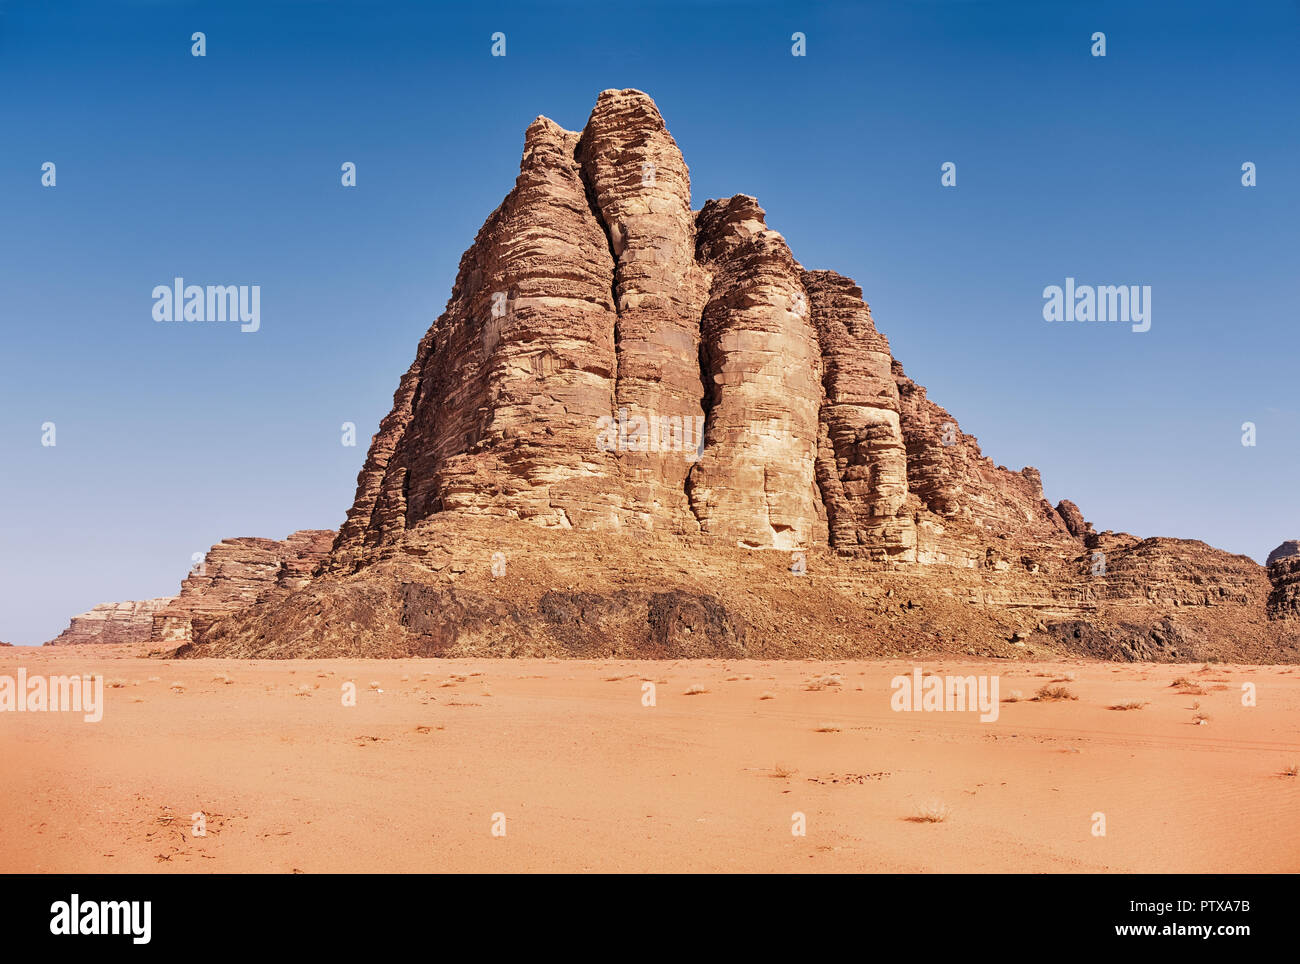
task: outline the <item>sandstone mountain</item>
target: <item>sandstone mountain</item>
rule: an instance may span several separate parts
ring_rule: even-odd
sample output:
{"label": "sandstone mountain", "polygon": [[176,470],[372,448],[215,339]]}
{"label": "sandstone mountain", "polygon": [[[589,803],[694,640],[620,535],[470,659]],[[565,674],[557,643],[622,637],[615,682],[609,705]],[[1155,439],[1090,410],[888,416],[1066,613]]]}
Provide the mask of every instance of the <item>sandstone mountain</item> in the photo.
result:
{"label": "sandstone mountain", "polygon": [[324,533],[299,533],[295,546],[237,539],[213,548],[207,576],[188,578],[175,604],[154,617],[154,639],[181,642],[180,654],[256,656],[399,655],[839,656],[947,652],[1006,656],[1071,652],[1121,659],[1290,661],[1300,655],[1295,556],[1262,566],[1197,542],[1096,531],[1072,501],[1048,502],[1037,470],[1001,467],[902,369],[855,282],[832,271],[804,269],[754,198],[741,194],[692,209],[688,168],[652,99],[637,90],[607,90],[580,133],[540,117],[526,130],[519,178],[463,256],[446,310],[424,336],[369,449],[346,520],[326,553]]}
{"label": "sandstone mountain", "polygon": [[171,596],[144,600],[101,604],[86,612],[72,618],[69,627],[53,640],[48,641],[45,645],[107,644],[139,643],[151,639],[154,614],[173,602]]}

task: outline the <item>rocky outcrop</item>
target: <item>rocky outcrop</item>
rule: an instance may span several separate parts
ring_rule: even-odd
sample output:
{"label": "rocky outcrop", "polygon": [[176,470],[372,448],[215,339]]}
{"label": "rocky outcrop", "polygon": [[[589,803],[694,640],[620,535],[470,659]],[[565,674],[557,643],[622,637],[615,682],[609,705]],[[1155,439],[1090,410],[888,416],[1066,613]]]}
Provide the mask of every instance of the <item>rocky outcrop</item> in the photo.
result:
{"label": "rocky outcrop", "polygon": [[204,632],[220,618],[253,606],[263,605],[306,586],[315,570],[329,552],[336,534],[331,530],[301,530],[282,540],[255,538],[234,538],[214,545],[183,581],[178,597],[156,601],[164,604],[151,613],[150,626],[144,637],[159,643],[178,644],[201,638]]}
{"label": "rocky outcrop", "polygon": [[[700,416],[706,388],[700,365],[701,313],[709,287],[709,274],[696,260],[696,227],[690,204],[690,180],[685,161],[652,100],[638,90],[602,91],[580,138],[578,156],[592,206],[593,227],[606,235],[614,267],[613,293],[616,311],[612,333],[617,348],[615,399],[618,410],[649,420],[678,419],[693,427]],[[698,450],[677,451],[669,445],[620,446],[620,465],[630,484],[628,506],[639,525],[652,530],[699,531],[686,501],[686,479]]]}
{"label": "rocky outcrop", "polygon": [[1265,564],[1270,566],[1274,563],[1290,557],[1300,556],[1300,540],[1289,540],[1282,543],[1269,554]]}
{"label": "rocky outcrop", "polygon": [[1083,539],[1089,534],[1092,528],[1090,524],[1086,522],[1082,513],[1078,506],[1070,500],[1061,500],[1057,505],[1056,510],[1072,537]]}
{"label": "rocky outcrop", "polygon": [[738,196],[725,201],[710,201],[699,214],[697,251],[713,282],[701,322],[700,362],[707,377],[704,400],[705,428],[702,454],[687,478],[687,491],[702,532],[752,548],[793,549],[826,541],[826,520],[815,476],[818,440],[822,362],[799,267],[781,236],[765,227],[764,213],[752,197]]}
{"label": "rocky outcrop", "polygon": [[45,645],[116,644],[145,642],[151,638],[154,615],[175,601],[173,596],[142,600],[101,604],[86,612],[72,618],[69,627],[53,640],[48,641]]}
{"label": "rocky outcrop", "polygon": [[840,551],[905,562],[916,562],[916,527],[908,496],[908,454],[901,424],[899,392],[891,371],[892,361],[888,340],[877,331],[860,289],[850,280],[830,271],[814,271],[801,274],[823,359],[822,388],[818,432],[817,481],[824,501],[831,541]]}
{"label": "rocky outcrop", "polygon": [[1280,620],[1300,620],[1300,554],[1279,556],[1268,565],[1268,573],[1271,584],[1271,590],[1267,605],[1268,613],[1271,619]]}
{"label": "rocky outcrop", "polygon": [[391,541],[424,517],[440,511],[462,511],[518,518],[553,527],[618,524],[612,507],[622,504],[617,459],[595,445],[598,420],[614,411],[614,347],[613,262],[603,230],[589,210],[586,189],[574,156],[578,137],[541,118],[529,128],[517,186],[487,221],[462,261],[448,307],[422,341],[359,475],[356,501],[337,538],[339,556]]}
{"label": "rocky outcrop", "polygon": [[636,90],[603,91],[581,133],[540,117],[527,128],[518,178],[463,256],[447,307],[420,342],[359,473],[354,502],[326,559],[324,533],[312,533],[298,555],[266,540],[232,540],[213,549],[206,574],[189,577],[177,602],[155,620],[155,637],[184,642],[183,653],[250,656],[374,655],[862,656],[935,650],[980,655],[1083,653],[1121,659],[1297,658],[1300,635],[1289,630],[1296,589],[1289,554],[1265,568],[1197,542],[1096,531],[1069,499],[1048,502],[1038,470],[1000,467],[900,366],[855,282],[830,271],[804,269],[753,196],[738,195],[691,209],[689,169],[651,98]]}

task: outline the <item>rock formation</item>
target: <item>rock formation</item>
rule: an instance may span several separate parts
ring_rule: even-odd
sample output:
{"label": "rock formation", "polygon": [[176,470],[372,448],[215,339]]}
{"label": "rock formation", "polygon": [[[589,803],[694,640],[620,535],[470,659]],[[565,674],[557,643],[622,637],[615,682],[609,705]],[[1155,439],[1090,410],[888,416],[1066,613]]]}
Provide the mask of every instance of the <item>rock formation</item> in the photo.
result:
{"label": "rock formation", "polygon": [[335,536],[332,530],[302,530],[281,541],[259,538],[240,538],[225,540],[213,546],[183,581],[178,597],[155,601],[163,604],[152,611],[144,637],[159,643],[177,644],[190,641],[222,617],[249,607],[266,604],[307,585],[314,570],[328,552]]}
{"label": "rock formation", "polygon": [[421,341],[367,454],[347,518],[326,556],[326,533],[299,533],[283,544],[235,539],[213,548],[206,573],[188,578],[176,603],[155,618],[154,638],[187,643],[181,652],[241,655],[858,655],[939,650],[992,655],[1075,652],[1122,659],[1296,658],[1300,637],[1285,619],[1297,602],[1289,555],[1265,568],[1196,542],[1097,532],[1071,501],[1048,502],[1037,469],[997,466],[953,417],[905,374],[854,282],[831,271],[804,269],[754,198],[741,194],[692,209],[688,168],[653,101],[639,90],[603,91],[581,133],[539,117],[526,131],[519,177],[462,258],[448,305]]}
{"label": "rock formation", "polygon": [[143,600],[101,604],[86,612],[72,618],[69,627],[53,640],[48,641],[45,645],[106,644],[137,643],[150,640],[154,614],[173,602],[172,596]]}

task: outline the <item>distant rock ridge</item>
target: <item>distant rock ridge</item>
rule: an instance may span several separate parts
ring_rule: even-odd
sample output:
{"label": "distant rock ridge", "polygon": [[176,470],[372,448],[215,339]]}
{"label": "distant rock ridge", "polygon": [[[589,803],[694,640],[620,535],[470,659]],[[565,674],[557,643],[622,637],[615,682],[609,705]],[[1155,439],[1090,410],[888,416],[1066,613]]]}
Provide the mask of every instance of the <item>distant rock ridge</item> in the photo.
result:
{"label": "distant rock ridge", "polygon": [[143,600],[100,604],[88,611],[72,618],[69,627],[44,645],[120,644],[145,642],[150,639],[154,614],[174,602],[171,596]]}
{"label": "distant rock ridge", "polygon": [[938,650],[1016,656],[1032,648],[1120,659],[1296,659],[1300,648],[1291,555],[1264,566],[1193,541],[1098,532],[1071,500],[1047,501],[1038,469],[997,466],[951,414],[903,371],[855,282],[832,271],[805,269],[752,196],[740,194],[692,209],[689,168],[650,96],[631,89],[603,91],[580,133],[540,116],[527,128],[518,178],[462,257],[447,307],[420,341],[367,453],[346,520],[329,546],[326,533],[294,534],[292,546],[230,539],[209,553],[209,575],[188,577],[175,604],[155,616],[153,636],[191,655],[855,655]]}

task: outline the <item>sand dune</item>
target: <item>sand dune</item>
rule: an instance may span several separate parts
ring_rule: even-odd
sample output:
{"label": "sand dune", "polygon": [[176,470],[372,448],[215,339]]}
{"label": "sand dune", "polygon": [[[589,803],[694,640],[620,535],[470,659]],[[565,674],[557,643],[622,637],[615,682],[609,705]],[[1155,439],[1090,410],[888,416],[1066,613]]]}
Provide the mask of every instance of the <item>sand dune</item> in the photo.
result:
{"label": "sand dune", "polygon": [[[1300,761],[1300,672],[1292,667],[920,661],[927,673],[998,676],[1001,700],[996,721],[982,723],[973,712],[895,712],[889,680],[912,672],[913,662],[464,660],[161,661],[102,646],[2,652],[0,674],[98,673],[106,678],[104,719],[91,725],[74,713],[0,713],[0,752],[7,773],[0,789],[0,870],[7,872],[807,871],[1240,872],[1300,870],[1300,777],[1285,774]],[[1033,701],[1043,685],[1063,685],[1076,699]],[[1256,684],[1258,706],[1242,706],[1242,683]],[[654,682],[656,706],[643,706],[643,681]],[[356,683],[356,706],[342,705],[346,682]],[[206,837],[191,834],[196,812],[204,813]],[[806,836],[791,835],[797,814],[804,814]],[[1106,836],[1093,835],[1097,813],[1105,814]]]}

